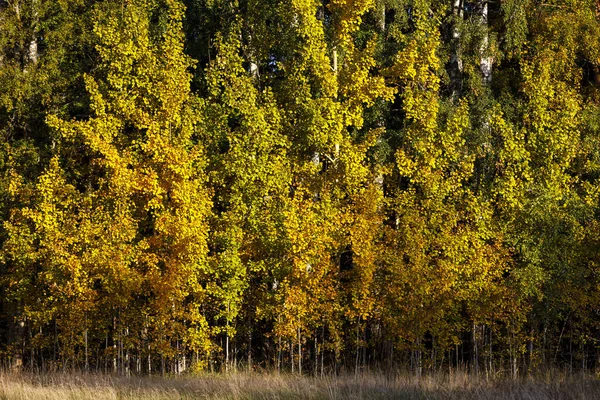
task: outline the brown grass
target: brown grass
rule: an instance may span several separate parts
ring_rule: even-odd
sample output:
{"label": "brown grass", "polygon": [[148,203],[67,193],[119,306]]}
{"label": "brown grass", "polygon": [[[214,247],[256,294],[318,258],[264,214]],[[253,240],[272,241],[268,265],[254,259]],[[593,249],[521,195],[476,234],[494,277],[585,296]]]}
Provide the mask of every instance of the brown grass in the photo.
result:
{"label": "brown grass", "polygon": [[18,374],[0,373],[0,400],[44,399],[49,400],[100,400],[125,399],[129,400],[182,399],[337,399],[345,400],[358,399],[525,399],[533,400],[552,399],[600,399],[600,381],[592,375],[567,376],[563,374],[550,374],[518,381],[504,380],[491,380],[462,373],[421,377],[403,376],[389,377],[371,374],[356,376],[316,378],[295,375],[255,374],[210,375],[160,378],[156,377],[117,377],[105,375],[81,374]]}

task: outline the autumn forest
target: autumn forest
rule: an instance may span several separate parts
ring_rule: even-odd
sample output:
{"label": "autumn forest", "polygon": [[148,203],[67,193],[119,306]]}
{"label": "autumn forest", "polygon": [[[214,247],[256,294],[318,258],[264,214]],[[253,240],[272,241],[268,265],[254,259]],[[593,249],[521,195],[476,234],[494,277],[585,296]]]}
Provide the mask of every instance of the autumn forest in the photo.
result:
{"label": "autumn forest", "polygon": [[176,374],[196,371],[265,370],[320,375],[345,372],[406,370],[417,375],[459,367],[480,374],[498,373],[515,377],[548,367],[576,372],[600,369],[600,3],[589,0],[0,0],[0,364],[8,369],[42,371],[76,370],[124,374]]}

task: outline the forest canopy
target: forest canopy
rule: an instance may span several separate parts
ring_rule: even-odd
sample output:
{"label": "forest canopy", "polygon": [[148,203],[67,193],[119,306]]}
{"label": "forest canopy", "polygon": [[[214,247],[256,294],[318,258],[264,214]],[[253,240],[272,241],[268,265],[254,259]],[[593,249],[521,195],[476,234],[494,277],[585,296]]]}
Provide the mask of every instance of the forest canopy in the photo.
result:
{"label": "forest canopy", "polygon": [[0,360],[6,366],[36,370],[80,369],[128,374],[263,368],[318,374],[406,367],[418,374],[442,368],[465,367],[473,371],[506,371],[513,376],[547,366],[584,370],[600,367],[600,3],[587,0],[0,0]]}

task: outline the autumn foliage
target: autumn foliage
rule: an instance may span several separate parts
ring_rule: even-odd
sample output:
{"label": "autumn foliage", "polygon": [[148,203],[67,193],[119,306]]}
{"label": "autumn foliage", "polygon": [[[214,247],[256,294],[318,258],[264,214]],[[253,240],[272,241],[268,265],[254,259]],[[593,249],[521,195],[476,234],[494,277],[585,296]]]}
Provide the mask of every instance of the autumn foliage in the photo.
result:
{"label": "autumn foliage", "polygon": [[11,368],[94,370],[127,374],[264,368],[316,374],[407,367],[416,373],[461,367],[476,372],[518,374],[550,366],[586,370],[600,368],[600,22],[594,0],[473,2],[426,0],[0,0],[0,359]]}

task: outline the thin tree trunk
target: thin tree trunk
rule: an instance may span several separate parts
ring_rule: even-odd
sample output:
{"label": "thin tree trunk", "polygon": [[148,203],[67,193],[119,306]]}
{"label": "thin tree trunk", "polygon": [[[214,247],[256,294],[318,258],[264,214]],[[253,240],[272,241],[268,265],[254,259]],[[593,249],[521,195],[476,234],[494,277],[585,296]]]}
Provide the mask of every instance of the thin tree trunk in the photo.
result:
{"label": "thin tree trunk", "polygon": [[357,324],[356,331],[356,348],[355,367],[355,373],[356,377],[358,375],[359,363],[360,346],[359,339],[359,324]]}
{"label": "thin tree trunk", "polygon": [[333,71],[337,73],[338,69],[338,59],[337,48],[338,47],[334,46],[332,51],[333,65]]}
{"label": "thin tree trunk", "polygon": [[315,334],[314,345],[314,368],[313,375],[316,377],[318,373],[318,330],[317,330],[313,333]]}
{"label": "thin tree trunk", "polygon": [[25,331],[25,322],[22,317],[21,311],[21,303],[19,302],[13,305],[13,309],[11,313],[11,318],[8,335],[8,341],[11,351],[11,357],[10,368],[12,372],[21,372],[23,365],[23,346]]}
{"label": "thin tree trunk", "polygon": [[472,357],[473,369],[476,375],[480,374],[479,373],[479,368],[478,345],[479,327],[480,326],[475,323],[473,323],[472,332],[472,343],[473,347],[472,352],[473,353]]}
{"label": "thin tree trunk", "polygon": [[57,323],[55,319],[54,321],[54,333],[53,354],[53,358],[54,366],[56,365],[57,361],[57,356],[58,340],[57,327]]}
{"label": "thin tree trunk", "polygon": [[570,326],[569,339],[569,360],[570,358],[569,367],[569,371],[571,375],[573,372],[573,360],[572,341],[572,326]]}
{"label": "thin tree trunk", "polygon": [[247,365],[248,371],[249,372],[253,371],[252,370],[252,331],[250,326],[248,336],[248,346],[247,361],[248,367]]}
{"label": "thin tree trunk", "polygon": [[125,361],[124,359],[125,365],[125,374],[128,378],[131,374],[131,364],[130,353],[129,348],[126,348],[125,351]]}
{"label": "thin tree trunk", "polygon": [[88,348],[88,331],[87,327],[84,331],[85,352],[85,371],[88,372],[89,370]]}
{"label": "thin tree trunk", "polygon": [[366,338],[367,333],[368,325],[366,320],[365,325],[363,331],[363,339],[361,344],[362,354],[362,367],[361,365],[362,370],[364,370],[367,364],[367,348],[366,343],[367,345]]}
{"label": "thin tree trunk", "polygon": [[38,11],[39,7],[39,0],[32,0],[32,14],[33,18],[32,27],[32,35],[29,44],[28,52],[28,56],[30,64],[35,65],[37,64],[39,56],[38,53],[38,48],[37,37],[39,13]]}
{"label": "thin tree trunk", "polygon": [[487,0],[482,0],[481,9],[481,21],[482,29],[487,30],[483,36],[483,40],[480,49],[482,57],[480,63],[480,68],[483,76],[483,80],[484,84],[489,85],[492,79],[492,58],[489,54],[489,35],[487,31],[488,21],[488,4]]}
{"label": "thin tree trunk", "polygon": [[457,343],[455,346],[455,358],[456,368],[458,371],[459,367],[459,346]]}
{"label": "thin tree trunk", "polygon": [[393,370],[393,361],[394,349],[394,345],[393,340],[390,340],[390,344],[389,361],[389,368],[392,373]]}
{"label": "thin tree trunk", "polygon": [[225,371],[228,372],[229,372],[229,362],[230,358],[229,353],[229,324],[227,321],[227,325],[226,330],[227,328],[226,335],[226,352],[225,367]]}
{"label": "thin tree trunk", "polygon": [[422,375],[422,359],[421,344],[421,340],[420,337],[417,341],[417,348],[415,352],[415,362],[416,374],[419,379]]}
{"label": "thin tree trunk", "polygon": [[[46,373],[46,369],[44,353],[42,345],[40,344],[38,351],[40,355],[41,359],[41,370]],[[39,332],[40,337],[43,337],[43,333],[42,328],[40,325]]]}
{"label": "thin tree trunk", "polygon": [[277,364],[277,370],[279,374],[281,371],[282,352],[281,336],[278,336],[278,345]]}
{"label": "thin tree trunk", "polygon": [[530,330],[530,336],[528,342],[527,349],[528,347],[529,361],[528,369],[529,373],[531,373],[533,368],[534,361],[534,343],[533,339],[534,335],[534,331],[532,327]]}
{"label": "thin tree trunk", "polygon": [[452,97],[455,98],[459,97],[461,93],[462,83],[463,62],[461,52],[461,37],[460,30],[458,26],[458,21],[462,21],[463,17],[463,4],[462,0],[453,0],[452,9],[455,19],[454,25],[452,29],[453,49],[450,62],[450,74],[452,93]]}
{"label": "thin tree trunk", "polygon": [[233,366],[232,370],[235,372],[237,372],[237,368],[238,364],[237,359],[238,354],[237,349],[237,342],[234,336],[233,341],[233,347],[234,345],[233,352]]}
{"label": "thin tree trunk", "polygon": [[582,372],[585,373],[586,371],[586,357],[585,346],[582,340],[581,345],[582,363]]}
{"label": "thin tree trunk", "polygon": [[33,333],[31,323],[31,321],[29,321],[28,326],[29,333],[30,353],[30,368],[32,372],[34,372],[36,365],[35,354],[35,350],[33,344],[32,346],[33,340]]}
{"label": "thin tree trunk", "polygon": [[117,344],[118,340],[115,336],[117,333],[117,326],[116,317],[113,317],[113,333],[112,342],[113,352],[113,373],[117,374],[118,364],[118,351]]}
{"label": "thin tree trunk", "polygon": [[301,375],[302,373],[302,357],[301,338],[301,330],[302,329],[298,328],[298,370]]}
{"label": "thin tree trunk", "polygon": [[431,360],[431,364],[433,367],[433,371],[435,372],[437,368],[437,364],[436,349],[435,336],[432,335],[432,343]]}
{"label": "thin tree trunk", "polygon": [[547,345],[547,335],[546,337],[548,327],[547,326],[547,321],[545,321],[544,324],[543,342],[542,355],[542,363],[545,367],[546,363],[546,359]]}
{"label": "thin tree trunk", "polygon": [[322,326],[321,331],[322,331],[321,350],[321,376],[324,376],[324,350],[325,350],[324,346],[325,342],[324,335],[324,326]]}

